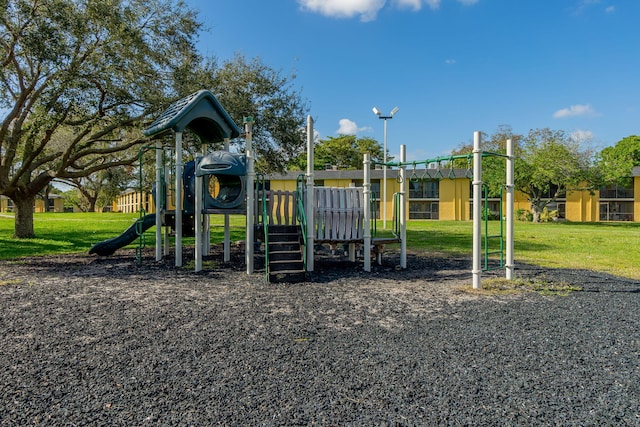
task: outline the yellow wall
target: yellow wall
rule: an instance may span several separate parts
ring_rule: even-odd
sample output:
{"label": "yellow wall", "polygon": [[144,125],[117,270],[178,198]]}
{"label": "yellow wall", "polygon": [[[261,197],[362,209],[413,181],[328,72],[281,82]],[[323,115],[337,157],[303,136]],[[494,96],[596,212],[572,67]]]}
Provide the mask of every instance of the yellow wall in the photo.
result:
{"label": "yellow wall", "polygon": [[[53,198],[53,208],[52,212],[64,212],[64,198]],[[43,199],[36,199],[34,212],[38,213],[47,212],[44,201]]]}
{"label": "yellow wall", "polygon": [[470,197],[469,180],[465,178],[452,179],[443,179],[439,181],[439,220],[470,220]]}
{"label": "yellow wall", "polygon": [[581,222],[595,222],[599,220],[599,192],[596,191],[594,195],[591,195],[589,191],[572,191],[567,193],[566,198],[565,213],[565,217],[568,221]]}
{"label": "yellow wall", "polygon": [[634,176],[634,222],[640,222],[640,176],[636,176],[635,178]]}
{"label": "yellow wall", "polygon": [[[113,211],[115,212],[132,213],[139,212],[140,208],[140,193],[136,191],[128,191],[117,197],[113,205]],[[151,195],[152,194],[144,194],[144,205],[146,213],[154,213],[155,209]]]}
{"label": "yellow wall", "polygon": [[296,181],[294,180],[270,180],[270,187],[272,190],[291,191],[296,191]]}

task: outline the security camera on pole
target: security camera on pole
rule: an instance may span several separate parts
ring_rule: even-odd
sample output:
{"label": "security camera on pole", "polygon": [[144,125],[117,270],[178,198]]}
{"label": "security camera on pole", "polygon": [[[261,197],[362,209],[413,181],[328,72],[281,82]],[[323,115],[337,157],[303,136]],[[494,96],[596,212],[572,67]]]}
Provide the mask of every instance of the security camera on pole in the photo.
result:
{"label": "security camera on pole", "polygon": [[387,171],[387,119],[392,119],[393,117],[399,110],[397,106],[393,108],[389,115],[385,116],[374,106],[372,110],[373,110],[374,114],[378,116],[378,118],[384,120],[383,152],[383,183],[382,187],[383,221],[383,228],[386,229],[387,211],[386,207],[387,203],[386,187]]}

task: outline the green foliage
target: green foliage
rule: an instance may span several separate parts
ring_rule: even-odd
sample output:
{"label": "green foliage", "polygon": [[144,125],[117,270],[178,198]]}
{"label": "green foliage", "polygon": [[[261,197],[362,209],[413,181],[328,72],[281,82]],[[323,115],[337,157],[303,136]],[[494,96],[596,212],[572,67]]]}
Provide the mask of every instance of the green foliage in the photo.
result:
{"label": "green foliage", "polygon": [[548,207],[545,206],[542,211],[539,218],[539,222],[549,222],[556,221],[558,218],[558,210],[554,210],[550,211],[549,212]]}
{"label": "green foliage", "polygon": [[603,149],[599,155],[598,160],[598,164],[604,183],[613,183],[624,186],[628,184],[632,169],[636,166],[640,166],[640,136],[631,135],[622,139],[614,146]]}
{"label": "green foliage", "polygon": [[214,72],[212,90],[221,103],[229,113],[236,123],[242,123],[244,117],[250,116],[254,119],[253,134],[253,145],[257,156],[256,169],[264,173],[279,171],[284,171],[289,161],[303,151],[306,143],[304,126],[308,109],[307,103],[293,85],[294,75],[284,76],[280,71],[270,68],[257,59],[249,61],[242,55],[238,55],[226,62]]}
{"label": "green foliage", "polygon": [[6,0],[0,12],[0,56],[3,60],[0,78],[0,107],[4,107],[0,131],[0,193],[11,197],[17,209],[15,234],[20,237],[34,236],[32,208],[34,196],[54,179],[69,180],[88,176],[111,167],[129,164],[137,159],[137,153],[126,150],[144,142],[139,129],[179,94],[173,90],[177,85],[174,78],[199,83],[184,64],[199,64],[201,59],[195,50],[195,38],[201,26],[194,12],[180,0],[159,0],[151,2],[140,0],[123,1],[117,0],[79,2],[74,0]]}
{"label": "green foliage", "polygon": [[[370,153],[372,161],[382,162],[384,158],[383,153],[383,148],[375,139],[369,138],[358,138],[354,135],[342,135],[318,141],[314,148],[314,170],[324,170],[327,165],[332,166],[336,166],[340,169],[352,169],[357,170],[363,168],[363,157],[365,153]],[[303,151],[294,159],[289,163],[289,168],[294,169],[302,170],[306,169],[307,152]],[[392,159],[390,156],[386,156],[388,161]]]}
{"label": "green foliage", "polygon": [[[483,151],[490,151],[502,154],[506,154],[506,141],[511,138],[514,143],[514,174],[515,188],[529,198],[533,220],[537,222],[541,213],[547,204],[565,196],[568,190],[594,190],[599,184],[598,169],[595,167],[593,153],[568,136],[562,130],[538,129],[531,130],[527,136],[515,135],[509,126],[500,126],[494,135],[483,137]],[[490,196],[498,196],[500,187],[505,181],[505,160],[500,157],[483,157],[483,179],[490,189]]]}

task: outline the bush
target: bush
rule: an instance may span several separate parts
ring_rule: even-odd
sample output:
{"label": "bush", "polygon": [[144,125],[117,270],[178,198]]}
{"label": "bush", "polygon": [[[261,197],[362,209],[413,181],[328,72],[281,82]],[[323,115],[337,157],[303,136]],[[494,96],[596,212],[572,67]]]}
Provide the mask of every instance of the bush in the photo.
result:
{"label": "bush", "polygon": [[539,219],[540,222],[548,222],[557,221],[558,217],[558,210],[549,211],[547,207],[544,207]]}
{"label": "bush", "polygon": [[533,221],[533,215],[530,211],[520,208],[516,210],[515,215],[515,216],[518,221],[526,221],[530,222]]}

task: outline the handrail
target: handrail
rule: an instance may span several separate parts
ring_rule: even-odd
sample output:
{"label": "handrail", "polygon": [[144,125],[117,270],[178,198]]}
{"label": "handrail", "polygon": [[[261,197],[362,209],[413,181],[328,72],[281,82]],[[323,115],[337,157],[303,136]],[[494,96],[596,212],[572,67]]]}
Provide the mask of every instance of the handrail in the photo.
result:
{"label": "handrail", "polygon": [[376,206],[376,199],[375,194],[374,192],[370,192],[370,201],[371,221],[370,229],[372,238],[375,238],[377,233],[377,229]]}
{"label": "handrail", "polygon": [[[306,248],[307,241],[307,222],[305,204],[306,195],[305,176],[304,174],[299,174],[296,179],[296,198],[295,205],[296,213],[295,211],[296,218],[301,230],[303,242]],[[305,272],[307,268],[307,249],[303,250],[303,261]]]}
{"label": "handrail", "polygon": [[394,214],[392,220],[393,221],[392,228],[392,232],[394,236],[398,239],[400,239],[401,233],[400,211],[400,207],[404,200],[405,193],[400,192],[396,192],[393,196],[393,210]]}
{"label": "handrail", "polygon": [[268,236],[269,230],[269,220],[267,204],[267,193],[266,189],[265,184],[264,174],[258,173],[256,175],[256,191],[260,197],[257,198],[262,202],[262,217],[264,236],[264,245],[265,271],[266,279],[268,282],[269,274],[269,240]]}

